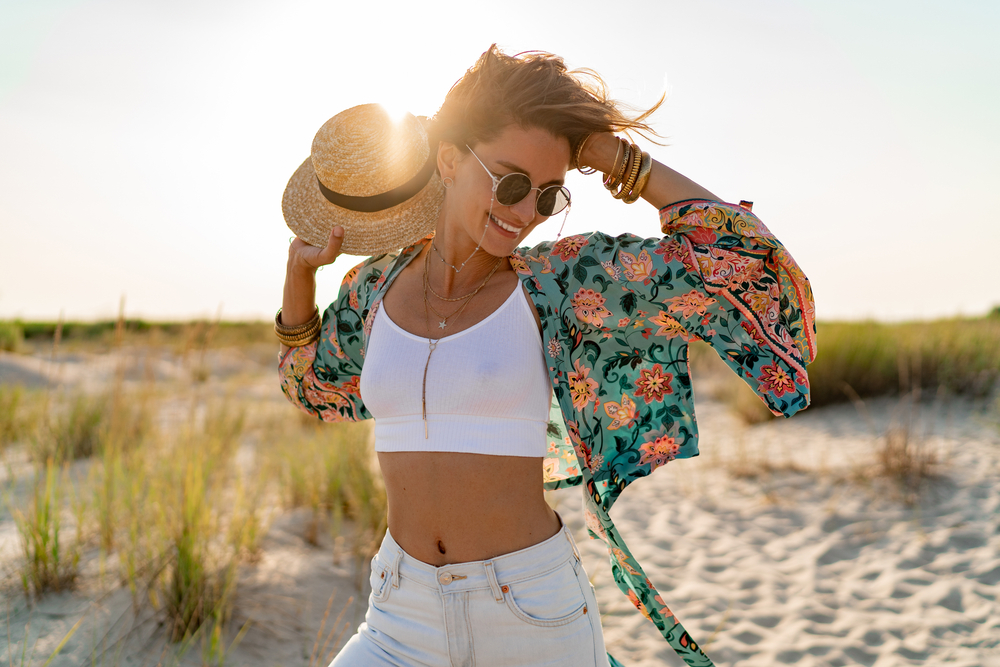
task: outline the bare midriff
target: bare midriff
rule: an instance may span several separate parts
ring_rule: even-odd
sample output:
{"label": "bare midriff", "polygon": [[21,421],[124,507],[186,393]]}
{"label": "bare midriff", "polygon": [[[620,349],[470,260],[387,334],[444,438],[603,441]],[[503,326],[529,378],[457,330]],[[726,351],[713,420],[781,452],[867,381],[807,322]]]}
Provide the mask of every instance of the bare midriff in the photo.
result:
{"label": "bare midriff", "polygon": [[485,560],[535,545],[555,535],[560,527],[559,518],[545,501],[542,485],[542,458],[432,452],[380,452],[378,456],[387,491],[389,531],[396,542],[410,556],[434,566]]}

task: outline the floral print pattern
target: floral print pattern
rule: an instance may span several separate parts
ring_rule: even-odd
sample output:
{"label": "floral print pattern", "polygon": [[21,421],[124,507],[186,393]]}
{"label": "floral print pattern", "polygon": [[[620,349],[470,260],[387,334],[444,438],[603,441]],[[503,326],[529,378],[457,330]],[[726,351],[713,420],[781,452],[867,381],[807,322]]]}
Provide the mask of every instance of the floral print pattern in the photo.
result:
{"label": "floral print pattern", "polygon": [[603,326],[603,318],[611,316],[611,312],[604,305],[606,301],[605,297],[591,289],[581,288],[571,300],[571,305],[578,319],[582,322],[588,323],[598,327]]}
{"label": "floral print pattern", "polygon": [[[712,345],[731,369],[747,382],[775,414],[789,416],[809,405],[808,378],[805,367],[815,356],[814,304],[808,280],[786,250],[747,206],[692,199],[660,210],[662,238],[643,238],[627,234],[613,237],[597,232],[517,250],[511,261],[540,316],[555,404],[564,421],[542,465],[545,488],[582,487],[588,532],[608,546],[613,580],[689,666],[708,667],[713,664],[666,605],[619,534],[608,513],[625,487],[672,461],[699,455],[688,355],[689,341],[702,339]],[[318,343],[287,352],[278,368],[283,391],[298,407],[328,422],[371,417],[356,392],[371,321],[390,282],[415,256],[427,239],[396,254],[371,258],[351,273],[337,300],[324,312],[322,334]],[[357,290],[358,307],[352,306],[350,291]]]}
{"label": "floral print pattern", "polygon": [[651,369],[640,369],[639,377],[635,382],[635,392],[636,396],[644,398],[647,404],[654,402],[661,402],[664,395],[674,393],[671,384],[673,378],[672,374],[664,372],[660,364],[654,364]]}

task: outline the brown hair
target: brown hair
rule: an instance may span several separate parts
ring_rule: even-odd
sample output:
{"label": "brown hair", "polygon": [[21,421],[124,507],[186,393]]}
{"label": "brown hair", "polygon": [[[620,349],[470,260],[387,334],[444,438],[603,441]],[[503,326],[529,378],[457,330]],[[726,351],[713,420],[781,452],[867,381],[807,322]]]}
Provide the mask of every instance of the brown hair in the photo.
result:
{"label": "brown hair", "polygon": [[590,133],[634,131],[649,138],[660,136],[644,121],[664,102],[664,96],[652,107],[631,117],[625,111],[632,112],[632,108],[609,98],[606,84],[595,71],[587,69],[568,70],[562,58],[547,52],[530,51],[508,56],[493,44],[450,90],[431,123],[432,146],[439,140],[449,141],[464,152],[466,146],[494,139],[509,125],[546,130],[556,136],[567,137],[572,151]]}

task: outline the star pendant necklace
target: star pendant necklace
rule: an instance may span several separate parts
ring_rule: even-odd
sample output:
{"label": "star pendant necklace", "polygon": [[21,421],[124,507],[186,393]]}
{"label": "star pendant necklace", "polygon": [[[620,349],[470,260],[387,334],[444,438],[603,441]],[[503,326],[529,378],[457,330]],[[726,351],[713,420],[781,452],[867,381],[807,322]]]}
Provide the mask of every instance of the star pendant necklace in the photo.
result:
{"label": "star pendant necklace", "polygon": [[[452,318],[456,321],[472,299],[489,281],[502,263],[502,258],[500,258],[484,281],[472,293],[458,300],[466,300],[458,310],[447,316],[443,316],[430,306],[427,293],[430,288],[428,273],[428,261],[430,254],[429,251],[425,256],[423,279],[423,298],[425,309],[425,322],[428,330],[431,330],[430,319],[430,310],[443,319],[438,324],[439,329],[444,330],[447,325],[447,319]],[[427,374],[431,357],[442,337],[435,339],[428,337],[428,355],[423,373],[422,386],[422,414],[425,430],[425,439],[429,439],[427,414],[426,393],[426,386]]]}
{"label": "star pendant necklace", "polygon": [[[502,258],[498,258],[492,269],[481,284],[469,294],[454,298],[449,298],[439,295],[431,286],[429,280],[429,261],[430,253],[426,253],[425,257],[423,277],[423,292],[425,307],[425,315],[427,308],[441,319],[438,323],[438,328],[442,330],[446,328],[448,319],[453,318],[457,319],[471,301],[485,286],[490,280],[498,269],[502,262]],[[441,313],[429,303],[428,291],[440,300],[453,302],[460,301],[466,301],[458,309],[447,315]]]}

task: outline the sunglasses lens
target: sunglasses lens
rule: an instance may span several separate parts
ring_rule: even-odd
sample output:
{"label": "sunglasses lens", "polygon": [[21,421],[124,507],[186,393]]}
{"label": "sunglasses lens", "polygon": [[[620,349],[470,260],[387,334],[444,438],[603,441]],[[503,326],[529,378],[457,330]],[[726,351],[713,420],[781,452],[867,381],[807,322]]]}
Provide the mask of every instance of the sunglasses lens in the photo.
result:
{"label": "sunglasses lens", "polygon": [[501,178],[497,186],[495,195],[498,202],[505,206],[511,206],[521,201],[530,193],[532,188],[530,180],[525,174],[515,173],[511,173]]}
{"label": "sunglasses lens", "polygon": [[560,212],[566,208],[570,202],[570,192],[564,187],[552,186],[545,189],[540,193],[536,204],[536,208],[539,214],[547,217]]}

